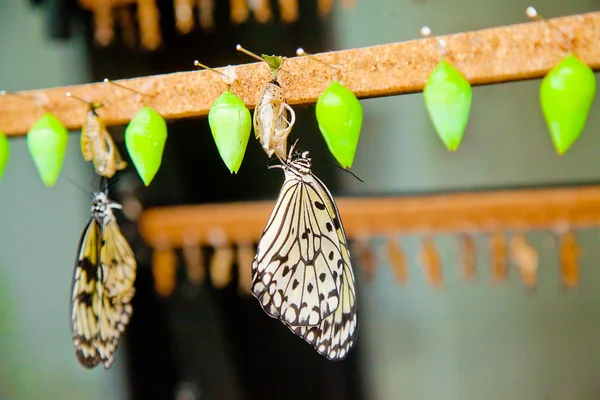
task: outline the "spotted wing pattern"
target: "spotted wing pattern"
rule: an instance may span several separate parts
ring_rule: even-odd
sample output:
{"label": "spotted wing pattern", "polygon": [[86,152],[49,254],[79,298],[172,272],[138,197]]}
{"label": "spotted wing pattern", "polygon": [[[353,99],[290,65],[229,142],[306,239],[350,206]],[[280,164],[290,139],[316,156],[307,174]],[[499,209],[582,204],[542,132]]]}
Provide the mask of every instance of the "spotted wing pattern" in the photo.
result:
{"label": "spotted wing pattern", "polygon": [[[259,243],[257,253],[252,266],[253,274],[252,292],[268,315],[281,320],[291,330],[314,346],[319,353],[332,360],[342,360],[356,341],[357,319],[355,284],[346,238],[338,211],[332,196],[323,183],[309,171],[305,174],[286,172],[286,180]],[[295,168],[293,160],[287,167]]]}

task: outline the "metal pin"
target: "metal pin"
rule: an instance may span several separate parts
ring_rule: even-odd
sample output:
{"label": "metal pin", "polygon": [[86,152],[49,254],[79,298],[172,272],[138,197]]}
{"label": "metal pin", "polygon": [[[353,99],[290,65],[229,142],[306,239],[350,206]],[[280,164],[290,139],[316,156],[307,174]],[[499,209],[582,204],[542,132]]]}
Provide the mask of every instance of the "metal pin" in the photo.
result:
{"label": "metal pin", "polygon": [[526,8],[525,14],[528,19],[535,21],[544,21],[558,31],[563,37],[562,38],[572,43],[573,37],[568,35],[558,26],[550,21],[547,21],[545,18],[538,14],[537,10],[532,6]]}
{"label": "metal pin", "polygon": [[88,104],[92,103],[91,102],[79,97],[74,95],[70,92],[66,92],[66,96],[69,97],[70,97],[85,103]]}
{"label": "metal pin", "polygon": [[306,52],[303,48],[298,48],[296,51],[297,56],[307,56],[311,59],[325,66],[335,70],[337,74],[341,74],[341,69],[332,65],[321,60],[315,56]]}
{"label": "metal pin", "polygon": [[138,91],[136,90],[123,85],[110,80],[107,78],[106,77],[103,81],[104,83],[108,83],[121,88],[132,92],[142,96],[153,97],[152,95]]}
{"label": "metal pin", "polygon": [[80,97],[74,95],[70,92],[66,92],[66,96],[77,100],[86,104],[90,106],[92,110],[94,110],[103,107],[103,103],[95,103],[84,99]]}
{"label": "metal pin", "polygon": [[236,45],[236,50],[241,52],[245,54],[262,62],[266,62],[266,60],[256,54],[249,51],[244,48],[240,45]]}
{"label": "metal pin", "polygon": [[[194,60],[194,65],[208,70],[220,75],[224,77],[228,77],[227,75],[217,70],[203,64],[201,64],[198,60]],[[263,61],[265,60],[260,59]]]}
{"label": "metal pin", "polygon": [[7,91],[5,90],[0,90],[0,96],[10,95],[19,97],[24,99],[33,100],[34,100],[33,98],[16,93]]}

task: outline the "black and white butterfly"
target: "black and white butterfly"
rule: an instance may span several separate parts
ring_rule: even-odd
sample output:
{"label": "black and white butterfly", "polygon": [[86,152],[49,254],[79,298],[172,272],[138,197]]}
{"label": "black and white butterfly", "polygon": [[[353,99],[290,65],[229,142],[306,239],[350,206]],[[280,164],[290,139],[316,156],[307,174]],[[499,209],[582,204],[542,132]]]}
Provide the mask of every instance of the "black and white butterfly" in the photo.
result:
{"label": "black and white butterfly", "polygon": [[76,357],[82,366],[90,369],[102,363],[107,370],[114,361],[114,354],[118,346],[118,342],[131,318],[133,310],[130,303],[135,293],[134,284],[136,273],[136,263],[134,254],[120,230],[113,212],[114,208],[122,208],[119,204],[108,200],[106,189],[93,194],[92,215],[81,236],[72,285],[71,312],[71,328]]}
{"label": "black and white butterfly", "polygon": [[318,353],[332,360],[343,360],[356,342],[357,330],[357,313],[355,283],[346,237],[335,201],[326,186],[311,172],[311,159],[307,151],[297,155],[292,160],[293,146],[286,161],[272,167],[283,168],[285,175],[285,180],[274,209],[259,242],[256,256],[252,265],[252,291],[267,314],[282,321],[289,329],[312,345]]}

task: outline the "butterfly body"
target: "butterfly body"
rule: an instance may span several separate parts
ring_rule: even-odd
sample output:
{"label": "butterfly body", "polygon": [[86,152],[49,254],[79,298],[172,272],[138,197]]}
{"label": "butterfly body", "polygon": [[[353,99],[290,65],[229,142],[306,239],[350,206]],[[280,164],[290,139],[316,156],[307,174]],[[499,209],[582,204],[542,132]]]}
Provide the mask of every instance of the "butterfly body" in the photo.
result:
{"label": "butterfly body", "polygon": [[87,368],[92,368],[99,364],[103,364],[105,368],[109,368],[113,361],[120,337],[124,332],[133,312],[131,301],[135,292],[133,285],[136,273],[136,265],[134,255],[126,240],[121,233],[112,210],[121,206],[109,200],[104,192],[95,192],[91,211],[92,215],[82,234],[78,250],[72,286],[71,311],[71,323],[72,337],[76,356],[81,365]]}
{"label": "butterfly body", "polygon": [[355,283],[346,238],[336,204],[329,190],[311,171],[311,162],[307,151],[292,160],[292,150],[284,165],[276,166],[284,170],[285,180],[277,202],[259,242],[256,256],[252,265],[253,278],[252,292],[268,315],[281,320],[288,328],[314,346],[319,353],[332,360],[343,360],[356,341],[357,327],[357,317]]}
{"label": "butterfly body", "polygon": [[126,168],[127,164],[123,159],[112,137],[108,131],[105,124],[95,110],[98,105],[89,102],[85,123],[83,125],[81,135],[81,147],[84,160],[88,162],[92,161],[97,174],[104,177],[111,178],[118,170],[122,170]]}
{"label": "butterfly body", "polygon": [[264,150],[270,158],[275,154],[279,157],[285,160],[287,156],[287,139],[292,128],[295,123],[295,114],[293,110],[284,100],[283,91],[276,78],[267,84],[253,113],[253,124],[256,137],[260,142]]}

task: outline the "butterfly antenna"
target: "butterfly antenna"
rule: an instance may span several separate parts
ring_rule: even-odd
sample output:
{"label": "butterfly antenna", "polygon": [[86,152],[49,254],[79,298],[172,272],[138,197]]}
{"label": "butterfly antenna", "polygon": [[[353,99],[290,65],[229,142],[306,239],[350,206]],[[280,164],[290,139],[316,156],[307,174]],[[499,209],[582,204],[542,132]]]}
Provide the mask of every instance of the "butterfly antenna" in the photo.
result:
{"label": "butterfly antenna", "polygon": [[119,181],[119,178],[112,179],[109,183],[108,178],[104,177],[102,177],[105,183],[105,188],[104,186],[103,192],[108,193],[108,190],[115,184]]}
{"label": "butterfly antenna", "polygon": [[64,175],[61,175],[61,178],[64,179],[69,182],[81,191],[87,196],[89,196],[89,192],[86,190],[79,184],[70,178]]}
{"label": "butterfly antenna", "polygon": [[316,159],[327,163],[347,173],[348,173],[354,177],[362,183],[364,183],[365,182],[361,179],[355,174],[349,170],[346,169],[326,159],[318,157],[313,157],[311,158]]}

